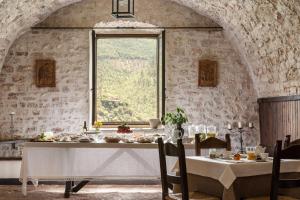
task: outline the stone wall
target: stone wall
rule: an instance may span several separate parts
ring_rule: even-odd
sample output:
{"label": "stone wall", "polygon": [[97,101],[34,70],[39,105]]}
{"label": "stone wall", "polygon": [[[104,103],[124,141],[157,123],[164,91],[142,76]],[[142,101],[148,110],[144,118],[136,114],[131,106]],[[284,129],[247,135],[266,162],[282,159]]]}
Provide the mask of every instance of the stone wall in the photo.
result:
{"label": "stone wall", "polygon": [[[74,132],[79,131],[82,126],[84,121],[88,119],[88,107],[89,87],[88,83],[89,51],[89,35],[87,31],[58,30],[56,31],[37,31],[29,32],[25,34],[17,40],[10,50],[0,76],[0,129],[2,133],[9,133],[10,119],[9,113],[13,111],[16,112],[16,129],[25,136],[34,135],[44,131],[63,132]],[[53,59],[56,61],[56,88],[38,88],[35,84],[35,74],[34,65],[35,59],[42,59],[40,58]]]}
{"label": "stone wall", "polygon": [[[84,120],[88,119],[88,38],[88,30],[37,30],[26,33],[16,41],[10,50],[2,71],[0,75],[0,109],[4,111],[0,113],[0,130],[8,132],[9,124],[9,113],[17,110],[17,129],[24,134],[33,135],[42,131],[51,130],[58,133],[63,132],[78,132]],[[191,123],[217,125],[221,133],[225,133],[224,127],[228,123],[239,120],[246,121],[254,121],[258,126],[258,120],[255,90],[247,68],[242,61],[222,32],[207,32],[192,30],[167,30],[166,36],[167,40],[166,70],[167,74],[167,110],[172,110],[179,106],[184,107],[189,116]],[[150,7],[149,13],[139,14],[138,20],[160,26],[217,26],[210,20],[174,3],[165,3],[155,0]],[[46,26],[91,26],[101,21],[108,22],[109,13],[99,12],[100,7],[108,7],[108,0],[102,2],[89,0],[84,3],[76,4],[58,11],[39,25]],[[57,63],[57,88],[36,88],[34,81],[34,60],[38,58],[54,58]],[[197,81],[198,60],[207,58],[217,60],[219,64],[219,83],[217,88],[197,88]],[[252,144],[257,137],[258,129],[251,136],[247,137],[247,141]]]}
{"label": "stone wall", "polygon": [[[237,0],[226,1],[210,0],[171,0],[193,9],[197,12],[217,21],[225,29],[231,40],[235,42],[240,54],[242,55],[243,61],[249,68],[257,90],[259,97],[299,94],[299,63],[300,53],[299,46],[300,0],[245,1]],[[0,69],[10,46],[18,36],[30,27],[40,22],[53,12],[67,5],[80,1],[81,0],[37,0],[27,1],[21,0],[19,1],[1,0],[0,6]],[[144,9],[150,9],[147,5]],[[147,2],[158,1],[153,0]]]}
{"label": "stone wall", "polygon": [[[206,32],[194,30],[178,30],[176,31],[167,31],[166,39],[167,45],[166,44],[167,55],[166,60],[167,64],[166,73],[166,97],[167,95],[166,106],[166,110],[173,110],[178,106],[183,107],[188,114],[191,123],[195,124],[216,125],[221,134],[229,133],[226,129],[228,123],[233,123],[239,121],[247,122],[251,121],[256,125],[256,129],[246,134],[247,136],[246,144],[254,144],[259,141],[258,132],[258,126],[259,124],[257,110],[258,110],[256,101],[257,97],[254,89],[253,84],[246,66],[242,64],[238,55],[234,50],[230,42],[224,36],[223,32]],[[198,65],[199,59],[209,59],[218,61],[218,84],[216,88],[206,87],[198,87]],[[235,134],[232,138],[236,147],[238,143],[238,139]]]}

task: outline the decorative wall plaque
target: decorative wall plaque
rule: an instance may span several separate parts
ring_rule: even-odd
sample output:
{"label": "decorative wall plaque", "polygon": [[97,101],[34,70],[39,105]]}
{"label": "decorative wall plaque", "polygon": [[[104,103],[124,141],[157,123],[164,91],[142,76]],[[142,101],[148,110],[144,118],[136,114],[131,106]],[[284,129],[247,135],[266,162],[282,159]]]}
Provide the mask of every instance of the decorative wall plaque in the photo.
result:
{"label": "decorative wall plaque", "polygon": [[56,86],[55,65],[55,61],[53,60],[48,60],[44,59],[46,60],[36,60],[35,66],[36,74],[36,86],[39,87],[54,87]]}
{"label": "decorative wall plaque", "polygon": [[216,87],[218,83],[217,82],[217,76],[218,78],[217,71],[217,61],[205,60],[200,60],[199,63],[199,69],[198,86],[203,87]]}

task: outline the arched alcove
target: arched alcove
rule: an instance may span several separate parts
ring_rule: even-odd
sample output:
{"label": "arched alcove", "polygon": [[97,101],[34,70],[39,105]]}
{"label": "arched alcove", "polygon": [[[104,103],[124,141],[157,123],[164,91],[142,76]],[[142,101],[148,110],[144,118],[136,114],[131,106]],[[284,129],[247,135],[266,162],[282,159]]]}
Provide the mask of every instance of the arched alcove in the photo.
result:
{"label": "arched alcove", "polygon": [[[31,135],[42,131],[49,130],[57,133],[66,132],[80,132],[82,122],[88,119],[89,95],[88,75],[89,57],[89,29],[35,29],[26,32],[16,40],[10,49],[1,73],[4,79],[0,86],[6,89],[1,91],[3,111],[1,118],[0,128],[4,129],[9,126],[9,113],[17,108],[20,115],[16,126],[23,132]],[[183,107],[188,114],[191,123],[198,124],[217,125],[220,133],[226,133],[226,124],[236,121],[254,121],[258,126],[258,116],[256,102],[257,96],[254,85],[247,67],[234,47],[223,31],[192,29],[166,29],[166,106],[168,112],[179,106]],[[137,14],[136,19],[115,21],[110,15],[109,0],[98,1],[94,0],[88,0],[58,10],[37,26],[56,27],[62,27],[98,26],[103,27],[136,26],[140,27],[151,26],[219,26],[210,19],[200,15],[188,8],[172,2],[167,3],[163,0],[153,1],[148,12]],[[57,88],[36,88],[33,79],[34,60],[40,58],[48,58],[56,60],[57,72]],[[202,59],[210,59],[218,61],[219,67],[219,85],[214,88],[198,88],[198,62]],[[247,136],[247,143],[252,144],[257,141],[258,129],[253,134]],[[104,13],[94,13],[102,7],[106,8]],[[149,6],[149,0],[139,0],[143,2]],[[233,137],[233,144],[237,147],[237,141]],[[62,126],[60,121],[65,121]]]}

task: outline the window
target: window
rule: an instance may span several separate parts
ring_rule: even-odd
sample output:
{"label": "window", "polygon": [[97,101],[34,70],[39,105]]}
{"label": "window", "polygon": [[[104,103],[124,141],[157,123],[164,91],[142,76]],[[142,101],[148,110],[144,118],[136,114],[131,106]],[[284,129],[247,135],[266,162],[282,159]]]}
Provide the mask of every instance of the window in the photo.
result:
{"label": "window", "polygon": [[93,93],[93,121],[97,120],[101,121],[106,125],[118,125],[125,122],[131,125],[147,125],[149,119],[155,118],[159,118],[163,115],[164,109],[164,78],[163,39],[162,35],[95,35],[94,40],[94,48]]}

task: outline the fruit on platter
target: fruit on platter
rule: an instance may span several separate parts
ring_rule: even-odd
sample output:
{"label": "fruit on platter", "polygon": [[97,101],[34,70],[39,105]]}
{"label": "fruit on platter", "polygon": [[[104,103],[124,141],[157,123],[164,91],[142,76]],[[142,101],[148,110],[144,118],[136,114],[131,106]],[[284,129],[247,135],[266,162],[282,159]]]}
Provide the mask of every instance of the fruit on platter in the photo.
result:
{"label": "fruit on platter", "polygon": [[131,132],[129,125],[128,127],[126,123],[125,123],[119,126],[118,127],[117,133],[125,133],[123,134],[128,133],[132,133],[132,130]]}

